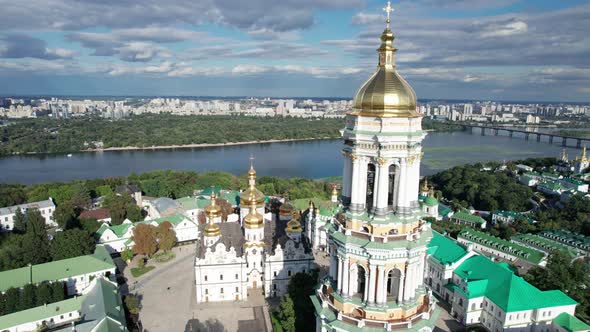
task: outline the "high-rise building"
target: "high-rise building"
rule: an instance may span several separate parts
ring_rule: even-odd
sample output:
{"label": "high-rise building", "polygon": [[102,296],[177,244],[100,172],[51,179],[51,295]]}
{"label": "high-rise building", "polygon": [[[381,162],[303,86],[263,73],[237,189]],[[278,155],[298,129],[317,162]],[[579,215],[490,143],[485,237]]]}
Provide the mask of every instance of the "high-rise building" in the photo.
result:
{"label": "high-rise building", "polygon": [[424,279],[427,245],[432,237],[432,229],[422,218],[423,214],[418,201],[419,173],[424,133],[421,127],[422,116],[416,110],[416,96],[412,88],[396,71],[395,60],[394,34],[389,27],[389,3],[387,24],[382,36],[377,70],[359,90],[354,99],[352,112],[347,115],[343,136],[344,142],[342,151],[344,158],[342,197],[342,209],[326,227],[330,260],[329,274],[322,282],[313,299],[317,320],[317,331],[355,331],[361,328],[370,328],[375,331],[406,330],[426,332],[432,330],[439,311],[430,292],[424,287]]}

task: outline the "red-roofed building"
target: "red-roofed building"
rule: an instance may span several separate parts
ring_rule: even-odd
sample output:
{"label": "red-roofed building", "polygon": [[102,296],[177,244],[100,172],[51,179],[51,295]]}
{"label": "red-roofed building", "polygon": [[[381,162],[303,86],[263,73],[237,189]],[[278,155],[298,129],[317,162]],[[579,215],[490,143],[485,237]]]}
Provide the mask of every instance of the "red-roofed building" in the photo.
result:
{"label": "red-roofed building", "polygon": [[111,222],[110,211],[109,209],[103,208],[98,208],[100,209],[90,210],[86,210],[84,211],[80,214],[79,219],[95,219],[100,222],[105,222],[109,223]]}

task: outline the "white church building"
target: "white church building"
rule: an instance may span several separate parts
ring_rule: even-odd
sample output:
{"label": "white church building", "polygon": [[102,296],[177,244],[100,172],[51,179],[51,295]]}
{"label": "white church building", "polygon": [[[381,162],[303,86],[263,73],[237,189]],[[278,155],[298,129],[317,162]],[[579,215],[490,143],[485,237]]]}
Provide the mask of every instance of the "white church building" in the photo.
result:
{"label": "white church building", "polygon": [[298,272],[308,272],[315,267],[310,244],[306,237],[302,235],[303,229],[297,213],[287,217],[284,212],[280,219],[276,214],[265,213],[265,196],[256,187],[256,172],[251,165],[248,175],[249,179],[249,187],[240,194],[240,219],[236,222],[215,222],[221,213],[220,207],[215,204],[215,193],[212,191],[211,204],[205,208],[208,223],[199,226],[200,230],[195,262],[196,302],[201,303],[224,301],[246,301],[250,289],[258,289],[267,297],[281,296],[286,293],[289,279]]}

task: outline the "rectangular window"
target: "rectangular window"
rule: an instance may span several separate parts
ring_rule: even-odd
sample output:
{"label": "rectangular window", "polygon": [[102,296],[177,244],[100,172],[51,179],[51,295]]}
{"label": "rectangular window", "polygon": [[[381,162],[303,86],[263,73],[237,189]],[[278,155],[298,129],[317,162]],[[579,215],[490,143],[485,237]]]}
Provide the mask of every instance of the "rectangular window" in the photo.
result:
{"label": "rectangular window", "polygon": [[204,281],[208,281],[208,278],[206,274],[204,277]]}
{"label": "rectangular window", "polygon": [[223,276],[221,273],[220,278],[220,280],[223,281]]}
{"label": "rectangular window", "polygon": [[222,294],[224,293],[224,289],[222,287],[220,290],[221,295]]}
{"label": "rectangular window", "polygon": [[237,286],[235,289],[235,292],[239,292],[239,288]]}
{"label": "rectangular window", "polygon": [[235,279],[237,280],[239,278],[237,273],[236,275],[235,273]]}
{"label": "rectangular window", "polygon": [[205,294],[208,295],[208,289],[205,289]]}

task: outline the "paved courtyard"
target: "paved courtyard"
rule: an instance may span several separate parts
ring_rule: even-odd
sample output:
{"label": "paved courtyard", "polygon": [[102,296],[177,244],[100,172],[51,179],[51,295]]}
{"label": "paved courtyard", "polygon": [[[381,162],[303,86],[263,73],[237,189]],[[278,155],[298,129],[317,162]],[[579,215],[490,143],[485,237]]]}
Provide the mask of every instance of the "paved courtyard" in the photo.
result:
{"label": "paved courtyard", "polygon": [[248,301],[244,302],[196,304],[194,294],[194,247],[185,246],[173,261],[150,272],[144,276],[132,281],[130,287],[133,293],[139,293],[142,297],[142,309],[140,315],[140,320],[145,331],[153,332],[168,331],[184,331],[219,332],[224,331],[257,332],[270,330],[269,323],[264,319],[268,312],[262,294],[251,292]]}

